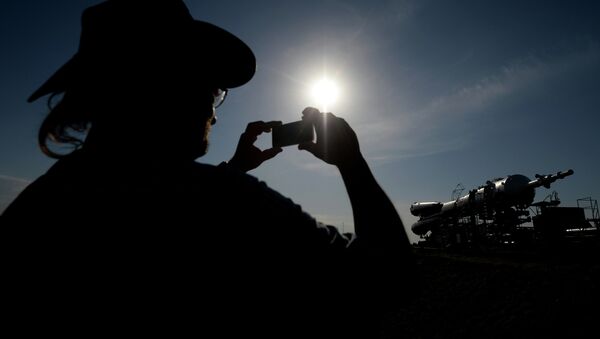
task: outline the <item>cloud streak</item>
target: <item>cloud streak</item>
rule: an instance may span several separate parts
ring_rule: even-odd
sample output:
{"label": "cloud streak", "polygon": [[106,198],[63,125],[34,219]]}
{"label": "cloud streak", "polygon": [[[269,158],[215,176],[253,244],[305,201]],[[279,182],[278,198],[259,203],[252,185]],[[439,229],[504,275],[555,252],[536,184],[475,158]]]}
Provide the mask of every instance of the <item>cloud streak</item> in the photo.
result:
{"label": "cloud streak", "polygon": [[0,174],[0,180],[3,181],[7,181],[17,183],[21,183],[26,185],[30,183],[31,183],[31,181],[26,179],[15,177],[4,175]]}
{"label": "cloud streak", "polygon": [[25,189],[25,187],[31,183],[31,181],[24,179],[0,174],[0,213],[2,213],[8,206],[18,195],[21,192]]}
{"label": "cloud streak", "polygon": [[388,162],[403,158],[435,154],[465,147],[468,143],[468,135],[481,132],[471,129],[458,134],[454,137],[448,137],[444,130],[464,127],[459,124],[474,116],[485,114],[500,101],[509,97],[527,95],[530,90],[542,87],[549,83],[560,81],[563,76],[597,65],[600,61],[600,49],[597,44],[590,44],[587,48],[549,59],[530,56],[511,63],[475,82],[443,95],[431,98],[421,107],[372,122],[364,123],[356,127],[363,143],[373,154],[373,159],[379,162]]}

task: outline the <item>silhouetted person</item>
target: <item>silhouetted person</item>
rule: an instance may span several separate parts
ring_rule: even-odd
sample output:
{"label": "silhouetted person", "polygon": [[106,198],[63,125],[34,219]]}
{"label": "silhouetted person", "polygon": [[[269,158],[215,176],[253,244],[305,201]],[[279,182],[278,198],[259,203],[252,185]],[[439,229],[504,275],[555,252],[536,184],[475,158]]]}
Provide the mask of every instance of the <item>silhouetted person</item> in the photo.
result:
{"label": "silhouetted person", "polygon": [[[279,123],[250,122],[231,161],[215,167],[194,162],[207,151],[209,132],[216,121],[215,110],[228,90],[242,85],[254,76],[255,58],[250,48],[232,34],[205,22],[194,21],[182,1],[111,1],[87,9],[83,15],[80,45],[77,54],[32,95],[30,102],[46,95],[58,95],[38,134],[42,151],[60,160],[27,188],[2,214],[3,228],[17,231],[6,259],[11,266],[4,276],[12,302],[6,305],[21,331],[40,330],[46,333],[124,334],[199,335],[228,338],[243,337],[259,338],[376,337],[377,322],[384,311],[402,301],[412,278],[409,243],[396,209],[375,180],[360,151],[355,133],[344,120],[308,107],[302,117],[315,125],[317,141],[300,146],[325,162],[338,167],[348,192],[354,215],[356,236],[340,233],[336,228],[320,224],[300,207],[245,172],[276,155],[281,149],[259,150],[253,144],[258,135]],[[76,146],[74,151],[63,156],[46,145],[48,140]],[[76,139],[85,133],[85,142]]]}

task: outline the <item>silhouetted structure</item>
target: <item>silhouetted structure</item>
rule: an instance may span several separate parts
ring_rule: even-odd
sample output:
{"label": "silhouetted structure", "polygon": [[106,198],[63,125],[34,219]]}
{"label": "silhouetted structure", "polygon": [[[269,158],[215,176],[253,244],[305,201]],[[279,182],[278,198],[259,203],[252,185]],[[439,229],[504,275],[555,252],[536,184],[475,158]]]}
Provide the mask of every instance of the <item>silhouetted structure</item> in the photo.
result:
{"label": "silhouetted structure", "polygon": [[[457,199],[446,202],[418,202],[411,205],[411,213],[421,218],[411,226],[412,232],[422,237],[422,245],[445,247],[450,246],[516,246],[530,244],[537,242],[553,242],[566,238],[567,234],[573,236],[575,231],[596,230],[585,217],[583,209],[578,207],[558,207],[560,202],[555,194],[550,201],[533,203],[536,188],[541,187],[549,188],[553,182],[573,174],[572,169],[552,175],[536,175],[534,180],[518,174],[492,180],[462,196],[456,195],[454,189],[453,194]],[[532,219],[528,209],[533,206],[537,208],[536,214]],[[533,220],[533,226],[525,224]]]}
{"label": "silhouetted structure", "polygon": [[589,217],[585,217],[589,222],[594,224],[596,228],[600,228],[600,210],[598,206],[598,201],[589,197],[584,198],[577,199],[577,206],[581,208],[585,211],[589,211]]}

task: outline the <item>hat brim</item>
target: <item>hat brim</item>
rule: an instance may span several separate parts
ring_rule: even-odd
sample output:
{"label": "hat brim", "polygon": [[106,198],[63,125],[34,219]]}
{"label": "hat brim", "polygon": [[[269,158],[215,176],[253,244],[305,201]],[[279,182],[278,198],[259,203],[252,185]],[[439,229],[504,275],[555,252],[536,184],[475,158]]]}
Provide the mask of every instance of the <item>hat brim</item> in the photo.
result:
{"label": "hat brim", "polygon": [[77,71],[79,62],[78,60],[79,58],[77,53],[73,57],[62,66],[47,80],[26,100],[30,103],[33,102],[43,96],[52,93],[60,93],[66,91],[69,85],[71,79],[73,79],[76,71]]}
{"label": "hat brim", "polygon": [[[196,61],[200,63],[206,63],[206,76],[218,86],[224,89],[235,88],[243,85],[252,79],[256,70],[256,58],[250,47],[236,36],[217,26],[206,22],[194,20],[192,24],[191,35],[189,43],[197,47],[192,48],[199,56]],[[62,66],[27,99],[30,103],[48,94],[65,92],[73,83],[81,69],[85,67],[83,57],[77,52],[73,57]]]}
{"label": "hat brim", "polygon": [[[241,86],[251,80],[255,73],[256,69],[256,61],[255,56],[250,47],[237,37],[229,32],[215,25],[206,22],[194,20],[192,29],[196,32],[192,38],[199,40],[193,42],[195,46],[199,46],[197,55],[201,55],[196,62],[200,63],[208,61],[207,70],[216,81],[221,88],[233,88]],[[206,48],[208,45],[210,49]]]}

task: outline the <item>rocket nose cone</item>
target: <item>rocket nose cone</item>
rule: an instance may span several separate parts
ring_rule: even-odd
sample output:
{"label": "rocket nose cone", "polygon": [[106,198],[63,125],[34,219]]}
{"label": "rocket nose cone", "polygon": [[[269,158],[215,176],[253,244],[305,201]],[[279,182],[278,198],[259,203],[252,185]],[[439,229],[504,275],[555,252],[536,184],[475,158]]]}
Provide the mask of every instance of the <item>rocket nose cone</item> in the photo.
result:
{"label": "rocket nose cone", "polygon": [[504,193],[511,195],[516,195],[526,189],[530,179],[524,175],[516,174],[517,175],[512,175],[507,178],[504,184]]}

